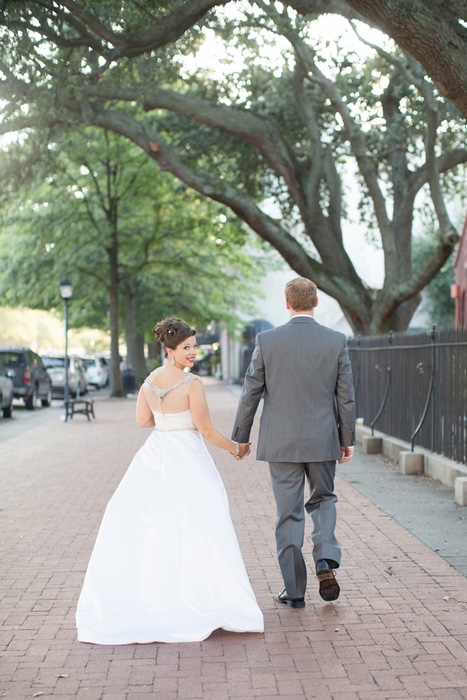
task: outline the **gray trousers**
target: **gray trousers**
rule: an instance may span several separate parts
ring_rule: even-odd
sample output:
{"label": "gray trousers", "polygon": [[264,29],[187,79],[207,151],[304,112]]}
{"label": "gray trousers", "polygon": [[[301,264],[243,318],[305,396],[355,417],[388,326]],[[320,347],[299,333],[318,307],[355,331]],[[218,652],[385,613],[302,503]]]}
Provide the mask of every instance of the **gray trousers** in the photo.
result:
{"label": "gray trousers", "polygon": [[[304,597],[307,580],[307,571],[302,552],[305,524],[305,510],[311,515],[313,526],[312,540],[314,562],[323,558],[333,560],[339,567],[342,552],[334,533],[336,522],[336,507],[337,497],[334,493],[335,461],[298,463],[273,462],[269,463],[273,491],[276,503],[277,514],[276,521],[276,543],[278,558],[287,594],[292,597]],[[304,504],[304,491],[305,477],[310,489],[310,498]]]}

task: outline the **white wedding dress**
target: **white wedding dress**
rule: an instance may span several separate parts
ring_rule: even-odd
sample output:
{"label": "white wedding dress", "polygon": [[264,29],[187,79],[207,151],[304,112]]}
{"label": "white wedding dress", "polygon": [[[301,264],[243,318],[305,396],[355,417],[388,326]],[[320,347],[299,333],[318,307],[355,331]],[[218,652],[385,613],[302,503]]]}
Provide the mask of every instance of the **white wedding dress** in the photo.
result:
{"label": "white wedding dress", "polygon": [[[157,642],[191,642],[204,640],[217,628],[235,632],[262,632],[264,628],[262,615],[251,587],[230,516],[227,497],[222,481],[188,410],[166,413],[161,412],[163,398],[173,389],[173,395],[187,400],[189,385],[195,376],[189,374],[180,383],[167,389],[159,389],[146,379],[144,392],[155,418],[156,427],[136,455],[106,509],[90,561],[78,605],[76,617],[79,641],[110,645]],[[151,404],[150,394],[156,394],[158,411]]]}

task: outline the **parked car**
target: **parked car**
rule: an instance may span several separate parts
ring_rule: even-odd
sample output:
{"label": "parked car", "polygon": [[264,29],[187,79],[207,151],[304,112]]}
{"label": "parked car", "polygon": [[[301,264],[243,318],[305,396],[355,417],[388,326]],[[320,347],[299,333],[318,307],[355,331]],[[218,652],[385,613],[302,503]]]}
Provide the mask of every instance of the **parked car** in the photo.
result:
{"label": "parked car", "polygon": [[49,406],[52,398],[52,388],[50,379],[39,355],[29,349],[21,349],[14,348],[10,349],[0,349],[0,360],[6,369],[9,377],[13,380],[13,391],[14,397],[23,399],[27,409],[33,409],[37,406],[38,400],[41,400],[42,406]]}
{"label": "parked car", "polygon": [[7,370],[0,361],[0,409],[3,413],[3,417],[8,418],[12,417],[13,401],[13,382],[11,378],[8,374],[12,370]]}
{"label": "parked car", "polygon": [[105,386],[109,385],[110,379],[110,362],[107,358],[103,357],[99,357],[99,358],[103,363],[105,369],[106,375],[106,381],[104,385]]}
{"label": "parked car", "polygon": [[81,358],[83,363],[85,366],[87,374],[87,379],[88,385],[94,386],[95,388],[99,389],[105,386],[108,381],[106,368],[102,359],[98,357],[93,358]]}
{"label": "parked car", "polygon": [[[83,395],[87,392],[87,377],[86,370],[80,358],[71,354],[68,358],[68,382],[70,395],[74,398],[78,396]],[[65,361],[64,356],[43,356],[42,359],[45,367],[50,377],[52,384],[52,393],[54,397],[63,397],[65,384]]]}

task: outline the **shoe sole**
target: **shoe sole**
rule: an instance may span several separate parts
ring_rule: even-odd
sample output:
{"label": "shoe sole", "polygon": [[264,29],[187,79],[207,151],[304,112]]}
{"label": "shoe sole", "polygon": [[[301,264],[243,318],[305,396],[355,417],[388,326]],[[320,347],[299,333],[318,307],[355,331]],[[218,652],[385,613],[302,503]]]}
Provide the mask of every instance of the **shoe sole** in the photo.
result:
{"label": "shoe sole", "polygon": [[338,599],[340,592],[340,588],[332,571],[326,570],[317,571],[317,577],[319,581],[319,593],[322,599],[327,602],[331,602]]}

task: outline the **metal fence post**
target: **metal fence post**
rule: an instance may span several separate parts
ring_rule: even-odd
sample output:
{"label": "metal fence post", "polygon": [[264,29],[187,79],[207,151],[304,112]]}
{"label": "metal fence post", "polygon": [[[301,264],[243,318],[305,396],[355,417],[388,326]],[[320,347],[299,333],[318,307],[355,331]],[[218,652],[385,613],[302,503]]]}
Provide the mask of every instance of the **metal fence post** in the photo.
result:
{"label": "metal fence post", "polygon": [[[360,354],[357,350],[356,356],[357,374],[356,381],[354,385],[355,400],[356,404],[357,412],[359,408],[358,395],[358,391],[360,383],[361,373],[361,361]],[[361,342],[361,337],[360,333],[357,337],[357,348],[360,348]]]}

